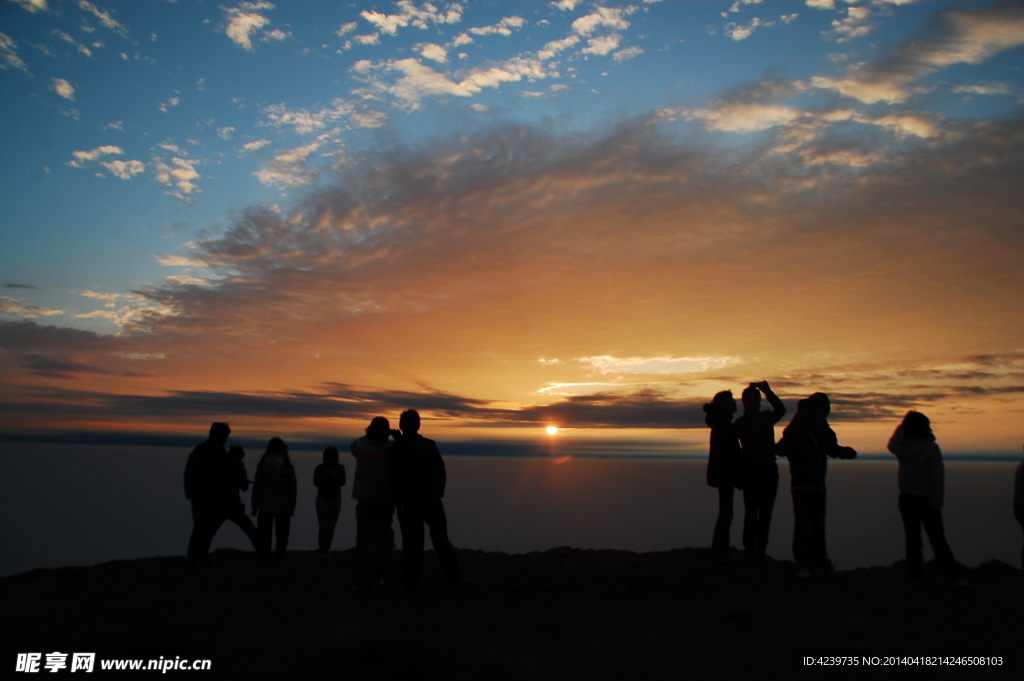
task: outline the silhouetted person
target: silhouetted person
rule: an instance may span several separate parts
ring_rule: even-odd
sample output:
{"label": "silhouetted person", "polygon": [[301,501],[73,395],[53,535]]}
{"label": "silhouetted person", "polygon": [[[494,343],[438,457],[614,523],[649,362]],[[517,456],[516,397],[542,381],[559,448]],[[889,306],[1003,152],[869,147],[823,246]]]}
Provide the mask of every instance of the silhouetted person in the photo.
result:
{"label": "silhouetted person", "polygon": [[944,498],[944,468],[941,452],[926,416],[916,411],[909,411],[895,431],[888,444],[889,451],[895,455],[899,462],[898,482],[899,490],[898,504],[905,531],[906,563],[909,574],[914,581],[922,581],[924,575],[923,560],[922,525],[929,538],[939,569],[948,583],[959,583],[959,576],[952,552],[945,537],[941,510]]}
{"label": "silhouetted person", "polygon": [[297,495],[297,482],[294,468],[290,461],[287,446],[278,436],[269,440],[267,448],[257,467],[252,496],[252,515],[257,515],[257,529],[260,540],[262,557],[270,555],[272,535],[276,529],[276,540],[275,553],[279,558],[286,553],[290,527],[290,520],[294,513]]}
{"label": "silhouetted person", "polygon": [[[1022,531],[1024,531],[1024,461],[1016,468],[1015,478],[1013,504],[1014,515],[1022,527]],[[1022,549],[1021,560],[1023,570],[1024,568],[1024,549]]]}
{"label": "silhouetted person", "polygon": [[336,447],[330,446],[323,451],[323,462],[314,469],[313,483],[318,490],[315,504],[319,528],[318,539],[318,555],[322,558],[326,559],[332,543],[335,529],[342,505],[341,488],[345,485],[346,479],[345,469],[339,462],[339,453]]}
{"label": "silhouetted person", "polygon": [[[743,497],[745,510],[743,532],[743,546],[749,556],[755,559],[765,559],[774,504],[776,499],[779,477],[775,453],[775,440],[774,425],[787,413],[783,404],[766,381],[758,383],[752,383],[742,392],[741,400],[745,411],[733,422],[740,440],[743,459]],[[772,407],[772,411],[760,411],[760,405],[762,391]]]}
{"label": "silhouetted person", "polygon": [[381,585],[384,571],[389,561],[393,547],[392,517],[394,512],[387,474],[390,428],[389,421],[383,417],[374,417],[365,431],[365,435],[351,443],[350,450],[356,461],[352,497],[357,500],[356,513],[356,548],[353,566],[353,585],[357,590],[368,587],[375,590]]}
{"label": "silhouetted person", "polygon": [[187,460],[184,475],[185,497],[192,502],[193,530],[189,540],[188,557],[190,562],[209,563],[209,548],[214,536],[229,514],[231,502],[231,478],[228,456],[224,446],[231,431],[227,423],[216,422],[211,425],[208,439],[194,448]]}
{"label": "silhouetted person", "polygon": [[244,462],[245,452],[241,446],[236,445],[228,448],[229,469],[232,481],[231,488],[231,502],[228,509],[227,520],[231,520],[246,534],[256,551],[260,550],[258,535],[255,527],[245,511],[245,506],[240,497],[240,491],[248,491],[250,483]]}
{"label": "silhouetted person", "polygon": [[432,544],[437,554],[442,571],[450,583],[459,583],[458,553],[448,539],[446,518],[442,501],[446,484],[446,470],[436,443],[419,435],[420,417],[416,410],[406,410],[400,418],[401,435],[390,449],[387,460],[389,486],[397,509],[402,536],[402,581],[405,594],[411,596],[417,592],[422,568],[424,541],[424,521],[429,526]]}
{"label": "silhouetted person", "polygon": [[705,422],[711,429],[709,456],[707,470],[707,484],[718,489],[719,509],[712,541],[712,553],[714,561],[718,563],[727,563],[732,562],[730,555],[730,528],[733,515],[734,489],[742,487],[742,457],[737,432],[731,417],[736,411],[736,402],[730,390],[718,392],[710,403],[704,404]]}
{"label": "silhouetted person", "polygon": [[826,507],[826,488],[827,458],[853,459],[857,456],[854,448],[839,446],[836,435],[827,422],[830,411],[830,401],[827,395],[819,392],[799,401],[796,414],[786,428],[776,450],[778,454],[789,458],[794,519],[793,554],[798,568],[797,575],[802,578],[817,576],[836,576],[837,572],[828,558],[825,535]]}

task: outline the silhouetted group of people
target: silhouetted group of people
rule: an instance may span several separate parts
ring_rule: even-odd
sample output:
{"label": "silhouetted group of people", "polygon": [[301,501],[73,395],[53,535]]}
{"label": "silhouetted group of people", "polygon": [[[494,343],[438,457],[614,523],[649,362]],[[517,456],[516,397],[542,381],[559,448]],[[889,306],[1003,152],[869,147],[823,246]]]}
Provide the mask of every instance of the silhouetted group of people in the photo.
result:
{"label": "silhouetted group of people", "polygon": [[[392,430],[386,417],[374,417],[363,435],[349,446],[356,462],[352,496],[356,499],[356,548],[353,566],[353,587],[373,591],[379,589],[394,549],[393,517],[397,511],[402,538],[402,589],[408,595],[415,595],[421,578],[424,549],[424,522],[427,526],[445,578],[452,584],[461,583],[457,551],[448,538],[443,501],[447,473],[437,443],[420,435],[420,416],[414,409],[402,412],[398,430]],[[286,554],[291,520],[297,503],[297,478],[284,441],[278,437],[271,438],[257,466],[255,480],[248,479],[242,446],[224,447],[231,432],[228,424],[219,422],[211,425],[208,439],[196,447],[189,456],[184,474],[185,494],[192,504],[193,526],[187,553],[192,563],[208,563],[211,541],[223,522],[231,520],[246,534],[260,558]],[[315,507],[319,526],[317,555],[327,559],[342,506],[342,491],[347,479],[336,447],[325,448],[322,462],[314,471],[313,482],[317,490]],[[252,484],[251,514],[257,518],[255,526],[246,514],[239,492],[248,490]]]}
{"label": "silhouetted group of people", "polygon": [[[842,446],[828,422],[831,406],[828,395],[818,392],[798,402],[797,411],[777,443],[773,427],[786,413],[785,407],[766,381],[750,383],[741,395],[744,413],[733,421],[737,407],[731,391],[720,391],[704,407],[706,423],[711,429],[707,484],[718,489],[719,511],[712,540],[712,558],[718,563],[735,562],[730,553],[730,528],[733,515],[734,489],[743,489],[744,507],[743,547],[748,558],[764,560],[779,477],[777,457],[785,457],[789,461],[794,521],[792,550],[799,578],[838,575],[828,556],[825,536],[827,459],[854,459],[858,453],[851,447]],[[941,453],[927,416],[911,410],[897,427],[887,447],[898,458],[899,507],[905,533],[906,568],[913,581],[924,580],[922,528],[929,538],[939,570],[947,583],[962,584],[954,557],[946,539],[941,511],[944,499],[944,467]],[[1024,530],[1024,462],[1016,470],[1013,511]],[[769,411],[759,409],[762,393],[773,408]]]}

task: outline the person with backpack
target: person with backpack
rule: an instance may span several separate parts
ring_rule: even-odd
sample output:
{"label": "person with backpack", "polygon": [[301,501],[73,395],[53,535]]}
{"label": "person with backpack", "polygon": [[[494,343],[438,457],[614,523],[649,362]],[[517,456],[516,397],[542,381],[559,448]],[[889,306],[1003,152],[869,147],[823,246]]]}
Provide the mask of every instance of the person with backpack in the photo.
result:
{"label": "person with backpack", "polygon": [[839,445],[837,437],[827,421],[832,406],[826,393],[817,392],[799,402],[796,414],[785,429],[776,449],[777,455],[788,457],[790,467],[794,520],[794,528],[792,549],[799,579],[819,576],[834,577],[839,575],[828,556],[826,544],[826,478],[828,458],[853,459],[858,454],[854,448]]}
{"label": "person with backpack", "polygon": [[270,556],[272,535],[276,532],[276,545],[273,553],[278,557],[283,557],[287,549],[290,527],[290,521],[296,507],[297,485],[295,470],[289,458],[287,446],[281,438],[275,437],[269,440],[267,448],[257,467],[251,501],[252,515],[257,516],[257,530],[261,545],[259,553],[262,557]]}

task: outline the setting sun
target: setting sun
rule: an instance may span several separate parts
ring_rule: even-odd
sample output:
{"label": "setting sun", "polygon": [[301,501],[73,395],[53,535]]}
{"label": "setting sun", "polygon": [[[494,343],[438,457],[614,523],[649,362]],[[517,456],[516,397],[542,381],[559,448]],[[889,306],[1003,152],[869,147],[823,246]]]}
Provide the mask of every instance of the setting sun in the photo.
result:
{"label": "setting sun", "polygon": [[547,426],[545,430],[546,430],[547,434],[552,435],[553,435],[557,434],[559,429],[555,426]]}

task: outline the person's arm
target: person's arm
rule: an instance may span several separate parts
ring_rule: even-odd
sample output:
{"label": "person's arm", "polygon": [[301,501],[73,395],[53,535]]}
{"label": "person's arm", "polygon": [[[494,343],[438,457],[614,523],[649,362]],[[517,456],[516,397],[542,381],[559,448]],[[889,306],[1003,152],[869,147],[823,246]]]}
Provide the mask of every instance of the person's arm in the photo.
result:
{"label": "person's arm", "polygon": [[1024,525],[1024,463],[1021,463],[1016,470],[1014,490],[1014,499],[1013,506],[1015,516],[1022,525]]}
{"label": "person's arm", "polygon": [[191,500],[194,492],[195,482],[194,483],[196,466],[195,461],[195,449],[188,458],[184,473],[184,486],[185,496],[187,500]]}
{"label": "person's arm", "polygon": [[848,459],[852,459],[856,458],[857,453],[855,449],[851,447],[839,445],[837,437],[835,433],[827,423],[820,429],[815,432],[819,446],[830,458]]}
{"label": "person's arm", "polygon": [[435,460],[435,477],[437,481],[439,494],[443,498],[446,486],[446,471],[444,463],[439,450],[436,444],[432,442],[432,455]]}
{"label": "person's arm", "polygon": [[904,440],[904,437],[901,423],[895,430],[888,443],[887,450],[898,457],[900,448]]}
{"label": "person's arm", "polygon": [[294,516],[297,499],[297,477],[293,466],[289,465],[289,507],[290,515]]}
{"label": "person's arm", "polygon": [[262,465],[258,464],[256,471],[251,498],[251,515],[256,516],[260,507],[262,496],[262,488],[261,479]]}
{"label": "person's arm", "polygon": [[336,465],[339,472],[340,480],[339,487],[344,487],[346,483],[346,471],[344,466],[340,463]]}
{"label": "person's arm", "polygon": [[325,466],[324,464],[320,464],[314,469],[313,482],[314,486],[318,488],[320,487],[322,482]]}
{"label": "person's arm", "polygon": [[937,443],[933,443],[932,447],[929,448],[930,484],[930,495],[932,508],[941,509],[943,505],[944,497],[944,468],[941,456],[941,451]]}
{"label": "person's arm", "polygon": [[786,413],[785,407],[781,400],[771,389],[767,381],[762,381],[761,386],[767,400],[772,407],[772,411],[769,413],[772,425],[780,421]]}
{"label": "person's arm", "polygon": [[246,468],[243,463],[239,463],[238,469],[237,473],[239,478],[238,483],[239,489],[244,492],[249,490],[249,481]]}

